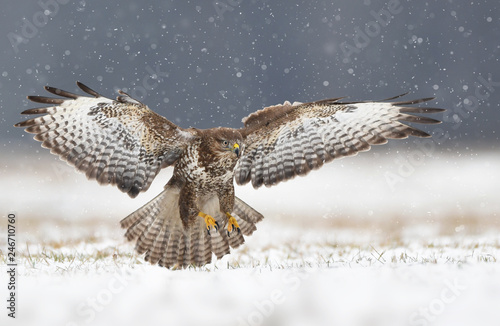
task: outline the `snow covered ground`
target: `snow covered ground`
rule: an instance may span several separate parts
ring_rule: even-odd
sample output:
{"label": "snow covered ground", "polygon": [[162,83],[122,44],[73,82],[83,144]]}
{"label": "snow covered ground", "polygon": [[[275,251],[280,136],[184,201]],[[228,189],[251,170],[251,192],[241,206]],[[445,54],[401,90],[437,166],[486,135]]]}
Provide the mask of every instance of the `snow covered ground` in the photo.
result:
{"label": "snow covered ground", "polygon": [[[469,155],[418,155],[414,152],[386,148],[332,163],[304,178],[299,178],[276,187],[257,191],[248,186],[236,188],[236,194],[265,215],[257,230],[244,245],[230,255],[203,268],[173,271],[147,264],[133,253],[133,245],[124,240],[118,221],[156,195],[172,171],[163,171],[148,192],[133,200],[111,187],[99,187],[43,151],[36,155],[33,150],[26,157],[6,156],[0,178],[3,188],[0,204],[4,213],[15,212],[17,219],[17,317],[15,321],[7,317],[6,308],[0,315],[0,325],[119,325],[138,324],[197,325],[498,325],[500,318],[500,201],[500,153],[482,152]],[[0,232],[1,261],[6,262],[6,221],[1,221]],[[0,297],[7,298],[7,267],[1,263]]]}

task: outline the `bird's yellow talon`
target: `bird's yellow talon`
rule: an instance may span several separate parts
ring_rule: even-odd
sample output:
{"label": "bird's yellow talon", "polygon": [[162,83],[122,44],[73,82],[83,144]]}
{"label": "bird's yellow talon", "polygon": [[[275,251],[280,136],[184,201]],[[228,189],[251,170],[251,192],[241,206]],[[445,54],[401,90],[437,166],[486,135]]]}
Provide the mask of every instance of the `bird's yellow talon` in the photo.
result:
{"label": "bird's yellow talon", "polygon": [[226,215],[228,218],[228,223],[227,232],[229,237],[230,233],[234,231],[235,229],[240,235],[241,231],[240,228],[236,220],[230,213],[226,213]]}
{"label": "bird's yellow talon", "polygon": [[199,212],[198,216],[202,217],[205,221],[208,234],[210,235],[210,228],[214,228],[217,231],[219,229],[219,225],[217,221],[211,216],[202,212]]}

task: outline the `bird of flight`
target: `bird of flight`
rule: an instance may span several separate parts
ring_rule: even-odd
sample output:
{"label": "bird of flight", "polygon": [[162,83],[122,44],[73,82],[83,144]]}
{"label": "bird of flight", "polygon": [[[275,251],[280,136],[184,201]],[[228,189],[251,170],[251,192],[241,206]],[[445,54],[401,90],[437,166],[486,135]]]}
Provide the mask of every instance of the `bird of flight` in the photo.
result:
{"label": "bird of flight", "polygon": [[25,110],[22,114],[43,114],[14,125],[24,128],[53,153],[100,184],[113,184],[132,198],[147,190],[162,167],[174,166],[173,175],[159,195],[120,222],[128,240],[136,240],[136,251],[152,264],[168,267],[202,266],[211,262],[213,253],[219,259],[244,242],[244,236],[252,235],[263,216],[235,195],[233,179],[239,186],[251,182],[253,187],[272,186],[297,176],[302,176],[330,161],[369,150],[372,145],[384,144],[389,139],[401,139],[409,136],[430,137],[427,133],[404,123],[436,124],[441,121],[415,114],[441,113],[443,109],[413,106],[433,99],[398,100],[402,95],[379,101],[343,102],[336,98],[307,103],[287,102],[260,110],[243,119],[244,126],[238,129],[217,127],[210,129],[182,128],[152,111],[147,106],[123,92],[115,99],[106,98],[78,81],[77,86],[89,96],[79,95],[48,86],[44,89],[58,97],[28,96],[31,101],[49,105],[44,107]]}

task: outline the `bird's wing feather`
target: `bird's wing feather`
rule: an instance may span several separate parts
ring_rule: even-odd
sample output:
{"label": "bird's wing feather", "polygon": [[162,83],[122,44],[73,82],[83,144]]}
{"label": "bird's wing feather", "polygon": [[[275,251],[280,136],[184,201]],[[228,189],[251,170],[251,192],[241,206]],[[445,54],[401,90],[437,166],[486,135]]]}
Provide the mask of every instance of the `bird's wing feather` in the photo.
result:
{"label": "bird's wing feather", "polygon": [[401,122],[432,124],[441,122],[427,117],[413,115],[413,113],[433,113],[442,112],[442,109],[406,106],[428,101],[433,98],[426,98],[408,101],[388,102],[403,95],[376,102],[339,102],[340,98],[331,99],[303,104],[286,102],[282,105],[272,106],[256,112],[243,119],[244,127],[240,131],[245,140],[245,150],[235,169],[235,179],[238,184],[245,184],[251,181],[255,189],[262,185],[271,186],[299,175],[306,175],[310,170],[319,168],[325,163],[335,159],[356,154],[370,149],[371,145],[387,143],[387,139],[395,138],[400,139],[410,136],[427,137],[431,135]]}
{"label": "bird's wing feather", "polygon": [[41,141],[43,147],[49,148],[51,152],[86,174],[89,179],[95,179],[101,184],[113,184],[134,198],[140,191],[146,191],[159,170],[174,163],[194,136],[189,132],[180,128],[168,120],[152,111],[145,105],[120,91],[120,95],[114,100],[102,96],[85,85],[77,82],[78,87],[91,96],[82,96],[51,87],[44,87],[47,91],[63,98],[54,98],[39,96],[28,96],[31,101],[52,105],[47,107],[26,110],[21,114],[44,114],[19,123],[14,126],[26,128],[27,132],[35,134],[34,139]]}

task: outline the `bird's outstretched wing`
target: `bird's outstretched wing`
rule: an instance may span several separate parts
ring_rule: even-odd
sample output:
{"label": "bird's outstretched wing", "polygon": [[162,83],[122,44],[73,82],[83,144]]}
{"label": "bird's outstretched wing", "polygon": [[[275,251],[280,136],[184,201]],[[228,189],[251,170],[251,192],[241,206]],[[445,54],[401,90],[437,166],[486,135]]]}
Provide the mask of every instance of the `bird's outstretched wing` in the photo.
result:
{"label": "bird's outstretched wing", "polygon": [[77,82],[78,87],[91,96],[82,96],[51,87],[44,87],[49,92],[63,98],[55,98],[36,96],[27,96],[31,101],[52,105],[47,107],[26,110],[21,114],[45,114],[19,123],[15,127],[25,127],[27,132],[35,134],[34,139],[41,141],[43,147],[49,148],[51,152],[86,174],[89,179],[95,179],[101,184],[113,184],[133,198],[140,192],[147,190],[160,169],[174,163],[194,136],[190,133],[182,129],[123,92],[114,100],[104,97],[81,83]]}
{"label": "bird's outstretched wing", "polygon": [[245,140],[245,150],[235,170],[235,179],[238,184],[247,184],[250,180],[256,189],[262,185],[271,186],[299,175],[306,175],[310,170],[319,168],[325,163],[338,158],[354,155],[362,151],[368,151],[372,145],[387,143],[387,139],[406,138],[411,135],[418,137],[431,137],[426,133],[401,122],[432,124],[441,122],[427,117],[413,115],[413,113],[435,113],[444,111],[443,109],[407,106],[432,100],[432,98],[405,101],[389,102],[404,95],[374,102],[338,102],[342,98],[330,99],[316,102],[292,104],[288,102],[260,110],[243,119],[244,127],[240,130]]}

